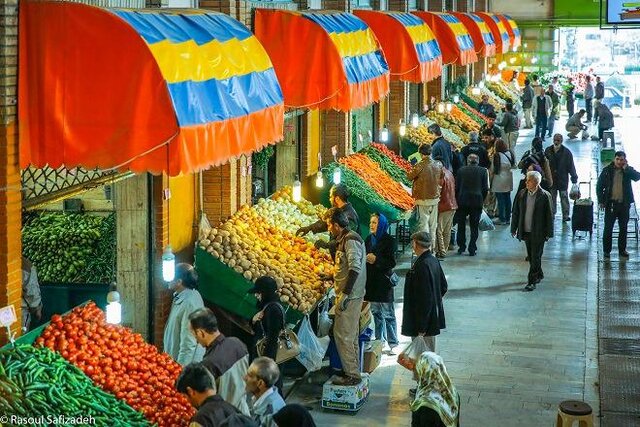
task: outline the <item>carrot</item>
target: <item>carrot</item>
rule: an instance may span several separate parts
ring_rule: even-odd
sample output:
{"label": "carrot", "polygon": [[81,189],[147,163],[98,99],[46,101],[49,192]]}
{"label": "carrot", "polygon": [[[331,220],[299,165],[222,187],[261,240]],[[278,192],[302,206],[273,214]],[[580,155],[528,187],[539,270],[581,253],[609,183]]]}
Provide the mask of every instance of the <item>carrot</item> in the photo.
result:
{"label": "carrot", "polygon": [[388,157],[397,165],[403,169],[407,172],[411,171],[412,167],[411,163],[406,160],[389,149],[385,145],[378,143],[373,143],[370,145]]}

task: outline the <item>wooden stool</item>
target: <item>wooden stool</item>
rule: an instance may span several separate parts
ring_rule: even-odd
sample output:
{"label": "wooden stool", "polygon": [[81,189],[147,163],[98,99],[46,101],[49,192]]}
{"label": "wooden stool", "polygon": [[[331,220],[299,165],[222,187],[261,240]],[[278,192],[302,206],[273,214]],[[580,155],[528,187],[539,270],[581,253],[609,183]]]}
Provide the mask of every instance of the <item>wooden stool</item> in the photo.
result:
{"label": "wooden stool", "polygon": [[569,400],[561,402],[558,409],[556,427],[572,427],[577,420],[579,427],[593,427],[592,408],[585,402]]}

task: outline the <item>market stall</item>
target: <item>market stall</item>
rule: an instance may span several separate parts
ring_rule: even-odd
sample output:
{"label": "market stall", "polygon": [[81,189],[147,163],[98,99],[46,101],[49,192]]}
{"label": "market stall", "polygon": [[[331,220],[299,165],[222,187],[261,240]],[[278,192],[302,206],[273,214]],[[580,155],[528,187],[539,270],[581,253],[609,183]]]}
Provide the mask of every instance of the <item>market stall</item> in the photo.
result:
{"label": "market stall", "polygon": [[516,22],[508,15],[500,14],[497,15],[504,25],[509,35],[510,43],[510,48],[514,53],[521,45],[521,36],[519,28]]}
{"label": "market stall", "polygon": [[414,11],[413,13],[427,23],[436,37],[442,53],[443,64],[467,65],[471,63],[476,62],[478,58],[476,54],[473,41],[467,29],[458,18],[451,14],[438,12]]}
{"label": "market stall", "polygon": [[475,12],[474,14],[482,19],[487,25],[493,36],[496,46],[496,54],[501,55],[508,52],[511,43],[509,34],[505,25],[498,15],[486,12]]}
{"label": "market stall", "polygon": [[476,53],[480,57],[492,57],[496,55],[496,44],[493,36],[487,24],[478,16],[471,13],[453,12],[451,13],[464,24],[472,38]]}

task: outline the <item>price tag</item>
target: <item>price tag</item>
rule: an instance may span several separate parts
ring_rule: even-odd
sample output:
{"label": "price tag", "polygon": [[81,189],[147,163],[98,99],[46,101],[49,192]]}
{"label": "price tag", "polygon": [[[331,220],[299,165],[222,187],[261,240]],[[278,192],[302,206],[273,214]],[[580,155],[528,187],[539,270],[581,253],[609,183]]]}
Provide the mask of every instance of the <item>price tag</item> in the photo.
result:
{"label": "price tag", "polygon": [[338,153],[338,150],[337,145],[335,145],[331,147],[331,150],[333,157],[336,157]]}
{"label": "price tag", "polygon": [[251,176],[252,174],[252,163],[248,165],[247,170],[247,174]]}
{"label": "price tag", "polygon": [[169,200],[171,197],[171,192],[169,188],[165,188],[163,191],[163,196],[164,200]]}
{"label": "price tag", "polygon": [[2,308],[0,308],[0,326],[4,327],[8,327],[17,321],[16,313],[13,304]]}

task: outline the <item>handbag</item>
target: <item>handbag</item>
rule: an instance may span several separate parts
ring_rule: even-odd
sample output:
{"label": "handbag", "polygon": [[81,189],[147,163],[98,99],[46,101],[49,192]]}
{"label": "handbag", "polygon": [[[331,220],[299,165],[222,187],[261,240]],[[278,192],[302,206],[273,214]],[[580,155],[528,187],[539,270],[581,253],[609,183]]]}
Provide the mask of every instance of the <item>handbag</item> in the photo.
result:
{"label": "handbag", "polygon": [[[271,303],[266,305],[265,309],[272,304],[277,304],[282,312],[282,328],[278,337],[278,346],[275,361],[278,365],[296,357],[300,354],[300,345],[298,337],[292,329],[286,327],[285,318],[285,312],[281,305],[277,303]],[[263,356],[266,345],[266,336],[257,342],[256,349],[259,356]]]}
{"label": "handbag", "polygon": [[391,285],[391,287],[395,287],[398,285],[399,281],[399,277],[396,273],[395,271],[392,271],[390,275],[388,276],[387,277]]}

